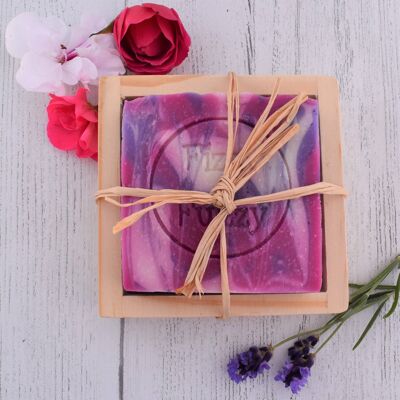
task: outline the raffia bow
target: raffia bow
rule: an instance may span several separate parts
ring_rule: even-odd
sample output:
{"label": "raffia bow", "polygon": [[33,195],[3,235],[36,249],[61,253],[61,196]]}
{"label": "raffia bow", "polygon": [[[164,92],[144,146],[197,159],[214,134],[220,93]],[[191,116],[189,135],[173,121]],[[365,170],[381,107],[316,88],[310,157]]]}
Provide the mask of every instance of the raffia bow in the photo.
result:
{"label": "raffia bow", "polygon": [[[203,293],[202,281],[216,240],[220,238],[221,289],[223,310],[222,317],[228,317],[230,309],[230,294],[227,267],[227,249],[225,220],[237,207],[293,199],[314,194],[333,195],[346,195],[344,188],[331,183],[323,182],[287,190],[267,195],[239,199],[235,199],[236,192],[248,182],[254,174],[260,170],[299,130],[299,125],[292,123],[300,107],[307,99],[306,95],[300,94],[269,115],[277,95],[279,86],[279,78],[275,85],[269,101],[266,107],[241,150],[235,157],[233,151],[238,128],[239,112],[239,93],[236,75],[232,72],[228,74],[229,83],[227,93],[227,115],[228,129],[226,158],[223,174],[210,193],[190,190],[150,189],[123,187],[115,187],[97,191],[96,200],[102,199],[121,208],[149,203],[153,204],[133,213],[119,221],[113,228],[113,233],[117,233],[137,222],[142,216],[151,211],[166,204],[181,204],[188,203],[204,205],[213,205],[220,210],[207,227],[197,247],[189,270],[183,286],[177,289],[176,292],[191,297],[194,292]],[[122,196],[137,197],[141,199],[130,203],[121,203],[113,198]]]}

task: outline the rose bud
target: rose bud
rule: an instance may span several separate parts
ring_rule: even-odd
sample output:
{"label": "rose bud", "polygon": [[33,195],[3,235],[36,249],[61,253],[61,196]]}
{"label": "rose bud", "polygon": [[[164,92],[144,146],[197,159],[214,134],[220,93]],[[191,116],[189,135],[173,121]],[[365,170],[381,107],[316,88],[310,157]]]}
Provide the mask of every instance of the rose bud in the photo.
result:
{"label": "rose bud", "polygon": [[75,96],[60,96],[50,95],[51,99],[47,107],[48,119],[47,132],[50,142],[57,148],[63,150],[75,150],[77,156],[81,158],[90,157],[97,160],[97,152],[98,140],[97,136],[98,118],[96,109],[87,102],[86,97],[87,90],[83,88],[79,88]]}
{"label": "rose bud", "polygon": [[117,16],[114,22],[113,32],[117,47],[128,69],[139,74],[165,74],[169,72],[186,58],[190,47],[191,40],[175,10],[161,5],[146,3],[144,4],[126,8]]}

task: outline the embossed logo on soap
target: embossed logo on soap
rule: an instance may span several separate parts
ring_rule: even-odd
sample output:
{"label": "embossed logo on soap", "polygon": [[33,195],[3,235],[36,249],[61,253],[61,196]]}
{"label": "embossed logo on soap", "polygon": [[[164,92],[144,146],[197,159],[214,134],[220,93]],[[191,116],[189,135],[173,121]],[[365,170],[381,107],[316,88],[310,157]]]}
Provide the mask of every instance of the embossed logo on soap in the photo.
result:
{"label": "embossed logo on soap", "polygon": [[[252,235],[258,232],[266,221],[266,217],[269,206],[267,205],[261,205],[259,206],[250,206],[237,208],[226,221],[226,227],[231,228],[239,228],[247,231],[247,233]],[[179,218],[178,225],[183,228],[187,223],[191,223],[194,218],[201,226],[206,227],[210,224],[212,220],[218,213],[218,209],[212,206],[205,206],[194,204],[179,204]],[[251,219],[255,222],[251,223]]]}
{"label": "embossed logo on soap", "polygon": [[[200,121],[178,130],[171,135],[160,148],[153,162],[150,178],[150,187],[159,189],[164,188],[210,191],[224,170],[226,141],[226,121],[221,118],[214,118]],[[288,209],[288,202],[276,202],[237,208],[226,220],[226,226],[228,241],[228,258],[236,257],[250,253],[265,245],[268,241],[277,231],[283,222]],[[153,212],[161,228],[172,241],[189,252],[194,253],[203,233],[219,210],[213,206],[205,206],[194,204],[176,204],[163,206]],[[237,197],[248,197],[283,190],[291,187],[286,162],[280,153],[272,159],[264,169],[257,173],[248,184],[237,193]],[[243,144],[251,130],[252,126],[241,121],[237,140],[238,150]],[[219,246],[215,246],[211,257],[219,257]],[[276,178],[276,186],[273,178],[275,171],[281,171],[281,176]]]}
{"label": "embossed logo on soap", "polygon": [[202,143],[197,143],[193,144],[187,144],[182,146],[186,157],[186,165],[189,170],[190,166],[190,160],[194,159],[198,162],[201,169],[206,172],[214,171],[218,171],[221,175],[224,169],[226,153],[222,152],[212,151],[211,145],[205,145]]}

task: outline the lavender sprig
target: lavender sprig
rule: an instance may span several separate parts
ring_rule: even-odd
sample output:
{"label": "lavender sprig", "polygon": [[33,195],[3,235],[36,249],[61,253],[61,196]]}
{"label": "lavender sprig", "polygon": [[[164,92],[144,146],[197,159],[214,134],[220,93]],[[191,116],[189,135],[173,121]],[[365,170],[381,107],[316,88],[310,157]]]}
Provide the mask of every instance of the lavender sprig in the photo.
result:
{"label": "lavender sprig", "polygon": [[248,378],[254,378],[265,370],[269,370],[270,368],[268,362],[272,357],[272,352],[270,346],[264,347],[258,347],[254,346],[250,347],[248,351],[240,353],[235,357],[230,360],[227,367],[229,376],[234,382],[239,383]]}
{"label": "lavender sprig", "polygon": [[[297,334],[289,337],[272,346],[264,347],[252,347],[246,352],[239,354],[228,363],[228,373],[232,380],[239,383],[248,378],[253,378],[264,371],[270,369],[269,362],[272,357],[274,349],[290,341],[297,339],[293,346],[288,349],[288,359],[276,375],[275,380],[283,382],[296,395],[306,384],[311,374],[311,368],[314,364],[316,355],[331,339],[339,330],[348,319],[366,309],[374,306],[378,306],[366,327],[353,347],[353,351],[359,346],[376,321],[388,301],[393,298],[392,305],[383,318],[388,318],[395,312],[400,298],[400,272],[397,278],[396,285],[381,284],[387,276],[394,270],[400,267],[400,256],[398,256],[367,284],[349,284],[350,290],[353,290],[350,297],[348,310],[332,317],[321,327]],[[318,343],[319,337],[330,331],[329,335],[312,354],[311,350]]]}
{"label": "lavender sprig", "polygon": [[289,387],[294,394],[298,393],[305,385],[308,381],[309,376],[311,375],[311,368],[314,364],[314,359],[315,355],[309,351],[318,343],[319,338],[315,336],[310,336],[306,338],[296,341],[293,346],[288,349],[289,360],[286,361],[284,365],[279,371],[275,378],[276,381],[282,381],[285,385],[285,387]]}

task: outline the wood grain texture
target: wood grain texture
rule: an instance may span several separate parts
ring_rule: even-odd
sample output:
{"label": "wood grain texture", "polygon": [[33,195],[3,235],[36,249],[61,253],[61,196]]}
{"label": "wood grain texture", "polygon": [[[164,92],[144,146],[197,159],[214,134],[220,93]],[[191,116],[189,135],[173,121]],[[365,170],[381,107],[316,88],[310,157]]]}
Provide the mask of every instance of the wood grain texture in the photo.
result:
{"label": "wood grain texture", "polygon": [[[0,149],[0,303],[1,311],[0,342],[0,399],[136,399],[290,399],[290,393],[266,375],[237,386],[226,379],[225,364],[230,356],[250,345],[276,341],[304,327],[313,327],[324,321],[324,317],[237,318],[225,321],[211,319],[117,320],[102,320],[97,317],[97,259],[96,210],[91,197],[96,188],[96,167],[92,161],[84,161],[50,148],[45,135],[45,114],[46,96],[24,92],[13,80],[18,65],[4,50],[4,27],[11,17],[25,10],[34,10],[43,15],[56,14],[72,24],[84,9],[104,7],[110,18],[125,5],[123,1],[89,0],[40,0],[24,1],[2,0],[0,4],[1,26],[0,61],[1,124]],[[229,70],[244,73],[326,74],[336,76],[340,82],[346,185],[351,194],[347,202],[347,221],[350,277],[358,282],[370,278],[399,248],[400,215],[398,211],[400,192],[399,124],[400,92],[399,50],[400,46],[400,3],[396,0],[326,1],[312,0],[234,0],[158,0],[177,9],[194,40],[190,56],[175,73],[224,73]],[[377,324],[358,350],[352,354],[351,347],[368,320],[367,312],[347,324],[329,346],[319,354],[310,384],[297,399],[368,399],[391,400],[400,398],[397,382],[400,352],[399,313],[384,323]],[[282,350],[274,356],[273,374],[285,356]]]}
{"label": "wood grain texture", "polygon": [[[0,173],[1,177],[0,212],[0,296],[1,312],[0,399],[110,399],[118,397],[119,351],[120,323],[116,320],[100,320],[97,315],[97,251],[96,230],[97,218],[92,196],[97,187],[97,167],[94,161],[77,159],[74,155],[60,152],[50,146],[45,135],[47,95],[27,93],[16,84],[14,78],[18,63],[7,55],[4,46],[4,30],[6,22],[19,12],[30,10],[46,15],[55,14],[71,23],[79,21],[80,9],[73,3],[45,1],[26,2],[2,1],[0,5],[1,25],[1,77],[0,84],[1,102]],[[116,11],[124,5],[115,3]],[[85,1],[94,6],[96,1]]]}

